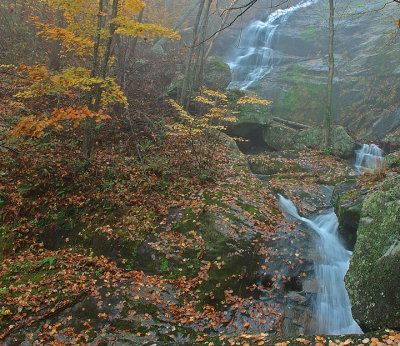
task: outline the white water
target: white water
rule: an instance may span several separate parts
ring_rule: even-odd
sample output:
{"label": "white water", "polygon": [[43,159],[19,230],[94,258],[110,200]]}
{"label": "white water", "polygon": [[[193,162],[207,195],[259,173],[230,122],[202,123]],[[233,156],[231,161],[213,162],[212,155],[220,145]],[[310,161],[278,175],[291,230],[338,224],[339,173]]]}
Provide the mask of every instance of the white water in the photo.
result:
{"label": "white water", "polygon": [[231,69],[232,75],[232,80],[228,88],[247,89],[255,82],[260,80],[272,70],[274,66],[281,61],[282,56],[271,48],[271,44],[274,36],[279,26],[287,21],[291,14],[299,10],[311,6],[319,0],[302,1],[291,7],[284,9],[279,9],[270,14],[266,14],[265,19],[253,21],[243,32],[239,43],[239,47],[234,50],[231,57],[227,62]]}
{"label": "white water", "polygon": [[356,150],[356,156],[355,167],[359,173],[363,173],[367,171],[374,171],[382,168],[384,162],[383,153],[379,147],[374,144],[363,144],[360,150]]}
{"label": "white water", "polygon": [[345,286],[344,281],[344,277],[348,269],[351,253],[342,246],[337,236],[338,220],[333,210],[326,214],[317,216],[314,220],[310,220],[299,215],[295,205],[289,200],[279,194],[279,200],[282,210],[287,214],[304,222],[312,228],[317,233],[316,247],[320,257],[319,261],[314,263],[315,269],[315,277],[319,284],[320,288],[313,302],[313,312],[317,319],[318,326],[316,327],[315,333],[336,335],[343,334],[362,333],[362,331],[353,318],[351,312],[351,306]]}

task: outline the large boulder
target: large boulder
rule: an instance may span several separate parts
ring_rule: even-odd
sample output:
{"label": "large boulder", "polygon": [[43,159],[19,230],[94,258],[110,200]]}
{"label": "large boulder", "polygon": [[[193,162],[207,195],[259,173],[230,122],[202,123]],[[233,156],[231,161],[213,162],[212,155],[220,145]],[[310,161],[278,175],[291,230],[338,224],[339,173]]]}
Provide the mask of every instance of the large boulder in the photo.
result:
{"label": "large boulder", "polygon": [[209,89],[214,90],[225,90],[228,86],[231,80],[231,71],[228,65],[219,57],[215,56],[210,56],[207,60],[204,66],[204,71],[203,82],[205,86]]}
{"label": "large boulder", "polygon": [[338,218],[339,224],[338,234],[341,241],[345,248],[349,250],[353,250],[357,237],[357,229],[358,229],[362,206],[367,191],[357,187],[357,180],[349,180],[336,185],[333,192],[331,203]]}
{"label": "large boulder", "polygon": [[268,147],[278,151],[281,150],[289,150],[295,148],[295,143],[294,138],[298,131],[286,126],[276,123],[274,123],[269,126],[263,129],[263,139],[265,143],[266,143]]}
{"label": "large boulder", "polygon": [[396,151],[385,156],[384,163],[386,168],[389,169],[400,169],[400,151]]}
{"label": "large boulder", "polygon": [[267,147],[263,139],[263,132],[272,122],[272,116],[269,108],[264,105],[247,103],[243,104],[239,104],[237,103],[239,99],[245,96],[255,96],[257,95],[253,92],[236,89],[231,89],[227,92],[230,108],[233,110],[237,120],[234,124],[229,124],[227,133],[232,136],[246,139],[238,143],[239,148],[244,152],[249,153],[259,152],[272,149],[272,148]]}
{"label": "large boulder", "polygon": [[[330,140],[329,145],[331,149],[333,155],[340,157],[345,159],[350,158],[354,155],[354,151],[356,147],[356,143],[347,133],[345,129],[341,126],[332,126],[330,136]],[[299,145],[303,145],[311,149],[321,149],[323,142],[323,127],[313,127],[306,130],[301,131],[297,134],[295,138],[295,142]]]}
{"label": "large boulder", "polygon": [[375,330],[385,327],[396,329],[400,329],[400,216],[400,183],[398,175],[394,175],[382,185],[382,190],[378,190],[367,197],[363,204],[356,242],[348,273],[345,278],[346,286],[352,306],[353,316],[364,331]]}
{"label": "large boulder", "polygon": [[263,126],[269,125],[272,121],[272,117],[270,107],[264,105],[248,103],[240,104],[237,103],[240,98],[247,96],[252,97],[257,96],[254,92],[236,89],[230,89],[227,94],[230,105],[235,110],[235,114],[238,119],[234,126],[241,126],[244,124],[252,124],[256,125]]}

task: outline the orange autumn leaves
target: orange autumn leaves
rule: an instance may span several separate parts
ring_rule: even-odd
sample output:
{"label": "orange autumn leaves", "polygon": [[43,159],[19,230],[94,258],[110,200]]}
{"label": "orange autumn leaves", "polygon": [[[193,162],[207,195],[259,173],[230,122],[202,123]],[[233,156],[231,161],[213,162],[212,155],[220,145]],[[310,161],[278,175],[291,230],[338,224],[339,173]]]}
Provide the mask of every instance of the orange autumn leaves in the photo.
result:
{"label": "orange autumn leaves", "polygon": [[[104,80],[90,77],[90,71],[83,68],[72,68],[66,69],[60,73],[53,73],[43,66],[29,66],[23,65],[19,67],[10,65],[8,66],[0,66],[0,69],[6,69],[15,74],[18,80],[15,84],[15,90],[17,91],[13,96],[14,99],[20,100],[23,107],[31,113],[18,119],[15,125],[9,133],[12,137],[19,138],[23,136],[34,137],[41,137],[45,131],[51,128],[60,131],[69,127],[76,128],[86,119],[94,119],[97,123],[111,118],[106,114],[104,110],[107,105],[114,103],[126,104],[126,99],[119,87],[111,77]],[[93,111],[85,103],[85,95],[97,86],[104,89],[101,102],[102,108],[97,112]],[[44,112],[41,114],[35,114],[38,103],[46,102],[49,99],[57,99],[57,105],[52,112]]]}
{"label": "orange autumn leaves", "polygon": [[[19,115],[15,113],[14,127],[8,132],[11,136],[19,138],[30,137],[40,137],[49,129],[77,128],[84,119],[94,119],[98,122],[111,118],[106,113],[110,106],[117,104],[128,106],[127,98],[108,69],[113,60],[108,51],[114,34],[147,39],[159,36],[177,40],[180,36],[172,30],[153,23],[142,23],[136,20],[137,15],[146,4],[139,0],[116,0],[112,2],[92,0],[43,0],[49,12],[45,22],[40,22],[34,12],[31,18],[38,30],[37,35],[45,40],[58,43],[58,58],[63,69],[59,71],[50,71],[43,65],[0,66],[0,73],[7,75],[12,91],[11,102],[17,99],[23,103],[24,112]],[[42,105],[48,105],[47,109],[54,109],[54,111],[44,111]]]}
{"label": "orange autumn leaves", "polygon": [[91,111],[85,106],[80,108],[73,106],[62,109],[55,109],[52,113],[50,117],[42,116],[38,118],[34,115],[30,115],[21,119],[11,133],[12,137],[19,137],[22,135],[26,135],[32,137],[41,137],[47,128],[53,127],[57,130],[61,130],[64,128],[62,123],[69,120],[74,128],[78,127],[84,119],[89,118],[95,119],[96,123],[110,118],[110,116],[100,111],[96,113]]}

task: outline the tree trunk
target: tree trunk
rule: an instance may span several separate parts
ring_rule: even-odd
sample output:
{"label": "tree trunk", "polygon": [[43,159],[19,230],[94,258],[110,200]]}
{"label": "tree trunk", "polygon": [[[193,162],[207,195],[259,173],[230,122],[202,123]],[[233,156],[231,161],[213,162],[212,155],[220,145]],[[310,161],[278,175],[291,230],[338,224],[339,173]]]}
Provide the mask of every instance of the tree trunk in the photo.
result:
{"label": "tree trunk", "polygon": [[237,4],[239,0],[232,0],[231,4],[229,6],[228,11],[227,9],[223,17],[222,21],[218,30],[214,36],[211,40],[208,47],[204,57],[204,60],[207,60],[208,56],[209,56],[214,45],[216,41],[225,27],[227,23],[230,13],[229,8],[231,8]]}
{"label": "tree trunk", "polygon": [[329,6],[330,10],[329,15],[329,70],[327,90],[327,106],[326,113],[324,121],[323,129],[324,137],[324,145],[327,150],[329,143],[331,126],[332,118],[332,89],[333,85],[334,65],[333,43],[334,37],[334,0],[329,0]]}
{"label": "tree trunk", "polygon": [[205,53],[206,53],[204,41],[206,40],[207,34],[207,29],[209,20],[209,16],[211,4],[213,0],[208,0],[207,6],[203,18],[202,29],[202,33],[200,41],[199,50],[199,55],[197,58],[196,69],[196,73],[194,77],[194,83],[198,82],[202,84],[203,67],[205,62]]}
{"label": "tree trunk", "polygon": [[[197,1],[192,4],[192,5],[185,13],[175,25],[174,24],[173,30],[175,31],[181,27],[181,26],[185,21],[191,13],[198,5],[202,0],[197,0]],[[168,39],[169,38],[164,37],[160,39],[154,44],[154,45],[152,49],[154,49],[158,46],[162,46]]]}
{"label": "tree trunk", "polygon": [[201,0],[197,16],[195,22],[193,32],[193,36],[192,45],[190,48],[186,65],[181,93],[179,99],[179,104],[183,106],[186,102],[188,95],[188,90],[190,75],[192,64],[194,50],[198,41],[198,33],[199,25],[202,13],[204,8],[205,0]]}
{"label": "tree trunk", "polygon": [[[59,71],[61,67],[60,54],[60,41],[58,40],[54,40],[51,44],[49,60],[49,69],[56,71]],[[63,26],[63,11],[60,9],[56,9],[56,14],[55,25],[59,27]]]}
{"label": "tree trunk", "polygon": [[[101,31],[103,24],[101,13],[103,11],[99,11],[98,23],[98,28],[96,40],[94,48],[93,66],[92,75],[94,77],[100,77],[101,81],[106,78],[109,59],[110,58],[112,41],[117,25],[112,21],[117,17],[118,11],[118,4],[119,0],[113,0],[112,5],[112,10],[109,27],[107,39],[106,39],[104,51],[100,65],[98,59],[100,43]],[[93,153],[95,141],[95,121],[92,119],[87,119],[85,125],[83,143],[83,153],[85,157],[90,159]],[[89,105],[89,109],[95,112],[100,111],[101,103],[102,89],[100,85],[95,85]],[[103,0],[99,0],[99,10],[104,6]]]}

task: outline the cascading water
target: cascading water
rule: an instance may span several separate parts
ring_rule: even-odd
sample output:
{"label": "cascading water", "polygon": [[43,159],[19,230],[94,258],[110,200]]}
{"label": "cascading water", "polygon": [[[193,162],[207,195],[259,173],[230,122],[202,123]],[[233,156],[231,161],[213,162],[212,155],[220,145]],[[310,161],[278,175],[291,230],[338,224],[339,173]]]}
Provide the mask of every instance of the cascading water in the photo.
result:
{"label": "cascading water", "polygon": [[317,216],[314,220],[310,220],[299,215],[295,206],[291,201],[279,195],[279,200],[282,210],[286,213],[304,222],[314,230],[317,234],[316,245],[320,260],[314,263],[315,275],[320,287],[319,291],[316,295],[313,304],[313,312],[317,318],[318,326],[315,332],[334,335],[339,334],[363,333],[353,318],[351,312],[351,306],[344,283],[344,277],[348,269],[351,253],[342,246],[337,236],[338,222],[335,214],[332,209],[328,213]]}
{"label": "cascading water", "polygon": [[358,172],[362,173],[366,171],[374,171],[382,168],[384,160],[382,151],[377,145],[373,144],[367,145],[369,144],[363,144],[359,150],[356,150],[356,156],[355,167]]}
{"label": "cascading water", "polygon": [[303,1],[291,7],[284,9],[279,9],[270,14],[266,14],[264,20],[257,20],[251,23],[244,31],[238,46],[231,55],[227,62],[231,69],[232,75],[232,80],[228,88],[247,89],[255,82],[260,80],[272,70],[274,66],[281,61],[282,55],[272,49],[271,46],[273,38],[279,26],[287,21],[291,14],[299,10],[311,6],[319,0],[309,0]]}

